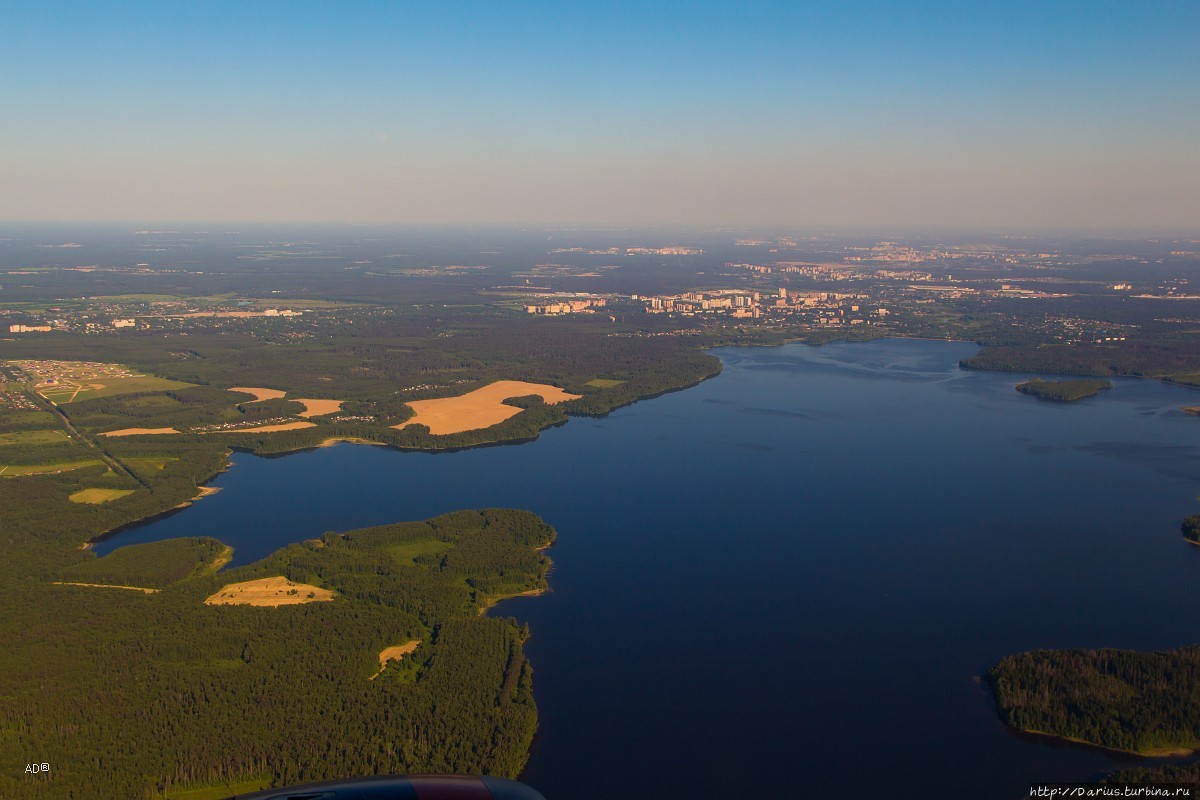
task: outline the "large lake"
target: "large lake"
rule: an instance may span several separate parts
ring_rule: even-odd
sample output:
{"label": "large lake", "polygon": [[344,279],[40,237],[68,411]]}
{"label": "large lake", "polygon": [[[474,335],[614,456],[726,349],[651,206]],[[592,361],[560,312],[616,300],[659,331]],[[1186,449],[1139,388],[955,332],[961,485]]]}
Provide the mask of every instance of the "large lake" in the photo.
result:
{"label": "large lake", "polygon": [[1181,517],[1200,511],[1200,421],[1177,410],[1200,399],[1200,391],[1124,379],[1099,397],[1066,406],[1036,400],[1012,390],[1022,376],[960,371],[957,362],[977,349],[962,343],[888,340],[863,344],[718,350],[725,372],[692,389],[636,404],[601,419],[576,418],[529,444],[429,455],[347,444],[270,459],[240,454],[214,484],[223,490],[184,511],[122,533],[97,549],[184,535],[213,534],[235,547],[237,564],[317,534],[473,507],[510,506],[534,510],[558,528],[550,595],[508,601],[497,610],[528,620],[541,725],[525,779],[553,800],[632,798],[1019,798],[1033,782],[1088,780],[1121,763],[1098,751],[1026,741],[1002,727],[978,675],[1006,653],[1041,647],[1165,648],[1200,641],[1200,552],[1177,533]]}

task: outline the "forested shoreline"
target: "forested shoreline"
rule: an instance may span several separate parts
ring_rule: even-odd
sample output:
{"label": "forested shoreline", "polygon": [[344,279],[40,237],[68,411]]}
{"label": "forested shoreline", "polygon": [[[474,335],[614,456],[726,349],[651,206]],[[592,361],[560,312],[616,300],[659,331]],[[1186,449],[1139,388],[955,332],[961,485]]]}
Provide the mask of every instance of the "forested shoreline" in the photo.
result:
{"label": "forested shoreline", "polygon": [[[0,656],[0,731],[6,763],[0,766],[0,792],[6,797],[154,797],[177,789],[257,778],[278,784],[359,774],[413,771],[480,772],[516,777],[525,762],[538,718],[531,691],[532,671],[521,649],[528,632],[514,621],[480,615],[477,610],[498,598],[544,587],[548,560],[540,551],[554,542],[554,531],[529,512],[496,509],[458,512],[428,520],[339,533],[286,548],[254,564],[217,574],[185,568],[215,555],[213,543],[173,540],[140,547],[201,549],[173,561],[186,567],[158,577],[156,594],[64,585],[8,574],[3,584],[5,650]],[[227,583],[275,575],[327,588],[338,594],[334,602],[276,608],[204,605],[203,599]],[[95,575],[67,567],[61,577],[135,580],[173,558],[121,562],[120,551],[94,561]],[[416,652],[371,681],[382,648],[415,640],[423,642]],[[22,756],[30,754],[57,767],[51,776],[23,777]]]}
{"label": "forested shoreline", "polygon": [[[430,520],[341,533],[290,546],[255,564],[223,571],[228,549],[217,538],[197,537],[125,547],[98,559],[84,543],[191,503],[208,480],[226,469],[231,449],[279,455],[343,438],[426,452],[525,441],[574,414],[599,415],[646,397],[691,386],[719,372],[721,363],[692,340],[613,338],[554,324],[562,335],[545,338],[542,326],[519,321],[517,335],[473,335],[456,361],[422,335],[403,345],[393,339],[351,340],[314,347],[261,345],[256,352],[226,338],[189,342],[189,358],[176,359],[169,343],[103,339],[54,342],[49,352],[11,354],[125,364],[192,385],[116,394],[50,406],[25,387],[6,385],[29,402],[0,412],[0,459],[25,471],[0,478],[0,540],[7,557],[0,565],[0,637],[9,644],[0,660],[0,796],[18,798],[89,796],[156,798],[192,787],[265,783],[278,785],[355,774],[414,772],[521,773],[537,723],[530,666],[521,647],[529,632],[512,620],[478,613],[504,597],[543,590],[554,531],[528,511],[463,511]],[[435,437],[423,426],[392,427],[411,417],[407,400],[458,395],[501,378],[552,384],[581,397],[556,406],[530,396],[510,400],[520,413],[491,428]],[[335,601],[274,608],[204,605],[204,599],[228,583],[276,576],[334,591]],[[312,427],[264,434],[226,429],[297,416],[304,406],[289,398],[314,396],[343,400],[341,412],[311,417]],[[383,648],[420,640],[417,650],[370,681]],[[279,386],[288,398],[261,400],[226,386]],[[167,435],[104,436],[128,428],[215,429]],[[51,774],[24,776],[24,761],[55,763]],[[154,591],[143,592],[71,584],[129,585]]]}

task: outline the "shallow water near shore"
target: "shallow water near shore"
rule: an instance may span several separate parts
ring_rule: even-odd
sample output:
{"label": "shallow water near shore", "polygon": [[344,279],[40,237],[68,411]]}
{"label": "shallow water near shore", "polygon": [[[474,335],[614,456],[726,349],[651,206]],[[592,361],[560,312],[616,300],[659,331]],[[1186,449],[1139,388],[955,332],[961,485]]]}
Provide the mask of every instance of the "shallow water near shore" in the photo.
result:
{"label": "shallow water near shore", "polygon": [[345,444],[269,459],[240,453],[212,485],[222,490],[185,509],[96,543],[99,555],[125,544],[189,535],[212,535],[235,547],[234,564],[248,563],[284,545],[323,533],[483,506],[530,508],[558,529],[550,594],[506,601],[490,612],[527,620],[541,724],[525,779],[552,800],[615,798],[786,797],[1017,798],[1034,783],[1088,780],[1124,763],[1154,763],[1014,736],[999,723],[979,674],[1006,653],[1041,647],[1166,648],[1200,641],[1200,550],[1180,539],[1179,521],[1200,509],[1200,420],[1177,410],[1200,401],[1200,391],[1130,379],[1078,404],[1055,404],[1020,394],[1012,386],[1031,376],[961,371],[956,364],[978,348],[964,343],[886,339],[862,344],[719,349],[725,372],[699,386],[546,431],[537,442],[432,455]]}

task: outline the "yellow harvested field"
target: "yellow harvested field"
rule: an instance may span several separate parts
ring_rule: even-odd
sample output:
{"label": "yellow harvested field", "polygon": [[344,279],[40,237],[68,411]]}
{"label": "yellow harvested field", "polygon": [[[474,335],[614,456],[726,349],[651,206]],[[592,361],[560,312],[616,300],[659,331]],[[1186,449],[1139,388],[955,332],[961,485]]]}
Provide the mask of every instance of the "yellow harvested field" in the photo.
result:
{"label": "yellow harvested field", "polygon": [[247,605],[271,607],[333,600],[336,596],[334,592],[316,586],[292,582],[282,575],[227,585],[205,600],[206,605]]}
{"label": "yellow harvested field", "polygon": [[285,431],[315,427],[316,423],[304,421],[286,423],[254,427],[200,432],[204,435],[237,433],[252,433]]}
{"label": "yellow harvested field", "polygon": [[169,427],[167,428],[129,428],[99,434],[103,436],[114,437],[144,435],[179,434],[178,430]]}
{"label": "yellow harvested field", "polygon": [[266,388],[240,387],[233,387],[228,391],[247,393],[255,396],[256,401],[284,398],[286,394],[285,390],[281,390]]}
{"label": "yellow harvested field", "polygon": [[379,671],[369,678],[373,680],[384,671],[389,661],[395,660],[399,660],[415,651],[420,644],[422,640],[414,640],[405,644],[396,646],[390,646],[383,649],[379,655]]}
{"label": "yellow harvested field", "polygon": [[342,410],[343,401],[323,399],[310,399],[292,398],[295,402],[299,402],[305,406],[305,410],[298,415],[305,418],[334,413]]}
{"label": "yellow harvested field", "polygon": [[134,490],[95,488],[86,488],[71,494],[68,498],[70,502],[89,504],[102,504],[132,494]]}
{"label": "yellow harvested field", "polygon": [[408,403],[416,415],[404,423],[392,427],[401,428],[414,424],[426,425],[432,434],[448,434],[485,428],[498,424],[520,413],[520,408],[502,404],[505,399],[538,394],[549,405],[576,399],[580,396],[567,393],[555,386],[517,381],[498,381],[458,397],[413,401]]}

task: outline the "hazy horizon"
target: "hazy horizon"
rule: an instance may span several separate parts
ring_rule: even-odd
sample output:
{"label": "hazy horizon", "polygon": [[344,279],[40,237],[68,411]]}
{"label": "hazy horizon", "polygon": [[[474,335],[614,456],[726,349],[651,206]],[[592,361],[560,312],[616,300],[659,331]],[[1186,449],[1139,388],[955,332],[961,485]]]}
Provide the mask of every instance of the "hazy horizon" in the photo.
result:
{"label": "hazy horizon", "polygon": [[1015,2],[987,8],[940,2],[897,6],[877,0],[853,3],[653,4],[608,3],[568,9],[555,4],[419,6],[405,4],[215,3],[193,8],[141,3],[18,4],[6,11],[9,44],[0,55],[0,99],[7,111],[0,130],[0,219],[11,221],[201,222],[523,226],[882,228],[1195,232],[1200,218],[1200,53],[1192,44],[1200,23],[1196,3]]}

